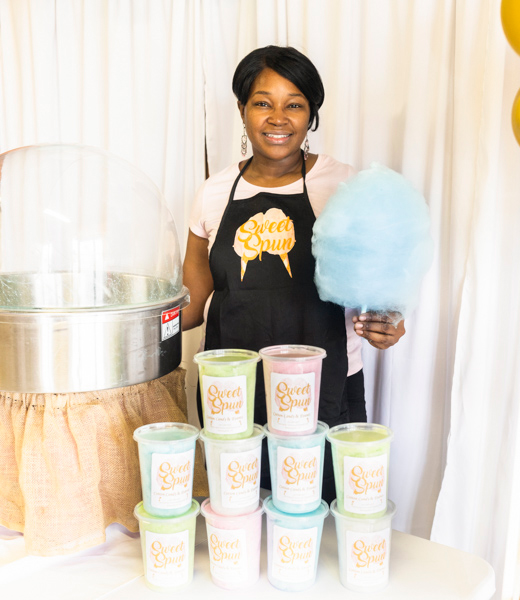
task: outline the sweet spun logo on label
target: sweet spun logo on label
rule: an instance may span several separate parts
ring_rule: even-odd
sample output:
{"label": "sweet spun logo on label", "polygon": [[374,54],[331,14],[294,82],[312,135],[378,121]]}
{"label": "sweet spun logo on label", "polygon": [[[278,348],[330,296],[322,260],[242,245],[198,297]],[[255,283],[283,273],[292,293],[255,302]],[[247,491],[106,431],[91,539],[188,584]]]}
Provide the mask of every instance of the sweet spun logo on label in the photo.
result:
{"label": "sweet spun logo on label", "polygon": [[160,569],[171,570],[172,567],[182,567],[186,556],[186,547],[184,541],[182,541],[175,545],[164,545],[158,540],[154,540],[150,547],[150,556],[152,563],[154,569]]}
{"label": "sweet spun logo on label", "polygon": [[311,396],[312,392],[309,382],[302,385],[290,385],[285,381],[280,381],[275,389],[275,401],[281,412],[292,412],[293,409],[299,408],[307,411],[311,404],[312,398]]}
{"label": "sweet spun logo on label", "polygon": [[362,538],[355,541],[352,546],[352,558],[356,567],[369,569],[375,566],[383,566],[386,558],[386,554],[387,544],[384,538],[369,543]]}
{"label": "sweet spun logo on label", "polygon": [[187,487],[190,482],[191,474],[191,461],[189,460],[184,463],[179,465],[172,465],[166,461],[162,463],[159,467],[157,475],[161,490],[164,491],[168,490],[172,491],[177,487]]}
{"label": "sweet spun logo on label", "polygon": [[240,539],[238,538],[227,540],[222,540],[215,532],[210,535],[209,541],[211,556],[212,560],[216,563],[223,563],[228,562],[236,565],[241,559],[241,546]]}
{"label": "sweet spun logo on label", "polygon": [[259,460],[255,457],[251,457],[251,459],[244,462],[240,462],[236,460],[231,461],[227,467],[226,472],[226,479],[231,485],[231,490],[241,489],[248,486],[256,485],[259,475]]}
{"label": "sweet spun logo on label", "polygon": [[233,412],[238,414],[244,406],[243,390],[240,385],[228,388],[220,388],[215,384],[211,384],[207,390],[207,404],[210,409],[211,414],[216,415],[223,415],[228,412]]}
{"label": "sweet spun logo on label", "polygon": [[278,549],[281,559],[281,563],[286,564],[304,563],[307,564],[310,560],[312,558],[314,545],[313,542],[313,536],[309,536],[307,539],[299,540],[293,540],[289,535],[282,535],[279,540]]}
{"label": "sweet spun logo on label", "polygon": [[373,469],[365,469],[360,465],[356,465],[351,469],[349,479],[349,485],[355,495],[367,495],[374,492],[380,494],[384,487],[385,481],[385,470],[383,465]]}
{"label": "sweet spun logo on label", "polygon": [[290,455],[284,459],[282,469],[282,476],[287,485],[293,485],[297,486],[304,482],[311,484],[313,483],[317,476],[317,459],[315,456],[310,458],[307,460],[297,460],[294,456]]}

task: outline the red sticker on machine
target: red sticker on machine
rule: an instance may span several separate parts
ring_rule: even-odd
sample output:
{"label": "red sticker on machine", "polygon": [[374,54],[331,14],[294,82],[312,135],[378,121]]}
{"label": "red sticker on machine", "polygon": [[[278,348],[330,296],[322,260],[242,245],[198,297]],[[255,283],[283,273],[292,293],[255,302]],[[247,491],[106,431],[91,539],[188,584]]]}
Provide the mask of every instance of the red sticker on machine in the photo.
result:
{"label": "red sticker on machine", "polygon": [[167,311],[163,311],[161,315],[161,341],[171,338],[179,332],[179,315],[180,309],[178,307]]}

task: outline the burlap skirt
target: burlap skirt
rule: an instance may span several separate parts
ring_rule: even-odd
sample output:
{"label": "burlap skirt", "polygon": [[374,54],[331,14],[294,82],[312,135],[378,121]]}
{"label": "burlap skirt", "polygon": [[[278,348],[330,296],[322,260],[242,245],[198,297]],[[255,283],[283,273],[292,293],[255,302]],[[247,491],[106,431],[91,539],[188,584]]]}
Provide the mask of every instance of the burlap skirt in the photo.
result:
{"label": "burlap skirt", "polygon": [[[187,405],[184,385],[185,371],[179,368],[167,376],[144,384],[96,392],[61,394],[28,394],[0,392],[0,524],[10,529],[24,532],[27,553],[46,556],[71,553],[105,542],[105,527],[116,521],[135,533],[139,525],[133,515],[134,506],[142,499],[137,444],[133,439],[133,431],[142,425],[155,422],[187,422]],[[208,490],[201,449],[197,446],[193,492],[195,496],[208,496]]]}

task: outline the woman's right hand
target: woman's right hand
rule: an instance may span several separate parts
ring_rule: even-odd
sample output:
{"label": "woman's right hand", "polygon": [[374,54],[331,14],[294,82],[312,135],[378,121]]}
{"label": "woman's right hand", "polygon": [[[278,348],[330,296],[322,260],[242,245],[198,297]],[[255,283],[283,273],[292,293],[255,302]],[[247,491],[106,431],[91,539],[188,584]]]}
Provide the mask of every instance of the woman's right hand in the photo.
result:
{"label": "woman's right hand", "polygon": [[190,303],[182,312],[182,330],[186,331],[202,324],[203,320],[204,310],[207,299],[214,289],[214,283],[209,266],[208,247],[208,240],[195,235],[190,229],[188,236],[186,252],[183,268],[183,282],[190,292]]}

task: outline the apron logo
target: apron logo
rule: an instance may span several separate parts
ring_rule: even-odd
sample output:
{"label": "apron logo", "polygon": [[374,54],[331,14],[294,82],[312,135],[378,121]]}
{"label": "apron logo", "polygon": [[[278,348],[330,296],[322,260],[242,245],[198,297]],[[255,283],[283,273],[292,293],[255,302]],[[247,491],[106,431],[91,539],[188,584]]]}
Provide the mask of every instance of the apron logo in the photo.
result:
{"label": "apron logo", "polygon": [[295,243],[294,222],[279,209],[273,208],[263,213],[257,213],[237,229],[233,246],[234,250],[241,258],[241,281],[243,281],[248,261],[258,258],[261,262],[263,252],[280,256],[280,257],[288,273],[292,278],[288,255]]}

